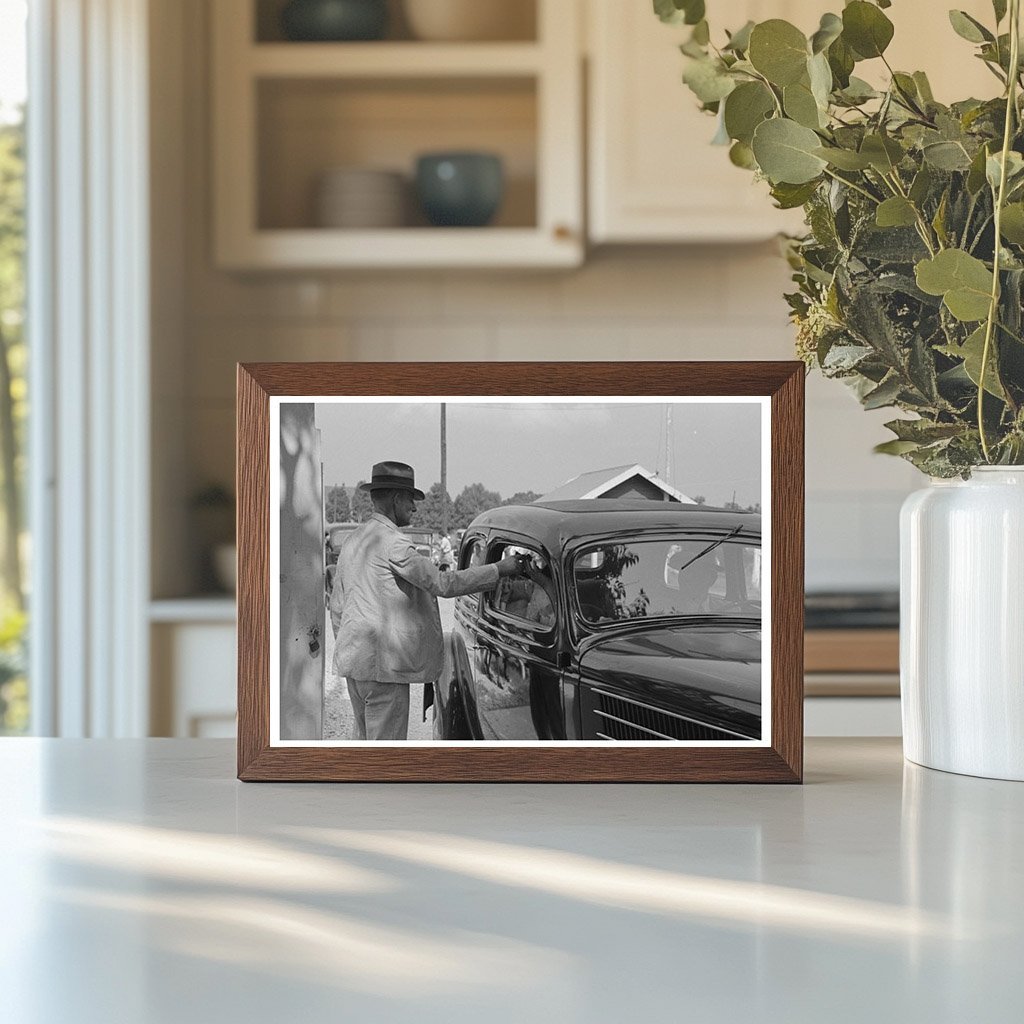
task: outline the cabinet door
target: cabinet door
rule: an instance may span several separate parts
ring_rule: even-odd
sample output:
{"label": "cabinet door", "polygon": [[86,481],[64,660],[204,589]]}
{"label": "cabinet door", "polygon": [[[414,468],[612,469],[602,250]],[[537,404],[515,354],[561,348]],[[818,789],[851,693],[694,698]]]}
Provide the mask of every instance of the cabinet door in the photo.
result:
{"label": "cabinet door", "polygon": [[[592,242],[691,242],[766,238],[780,231],[799,232],[804,225],[799,211],[777,211],[768,197],[766,185],[729,162],[725,147],[709,145],[717,127],[713,118],[699,112],[695,98],[680,81],[684,62],[677,48],[690,29],[660,24],[649,0],[585,0],[590,30],[589,65],[589,232]],[[974,47],[952,31],[945,6],[929,0],[901,0],[886,11],[897,31],[886,56],[896,70],[926,70],[937,98],[946,103],[973,95],[983,98],[999,95],[999,84],[974,56]],[[825,0],[709,0],[707,7],[713,39],[721,39],[725,28],[736,30],[749,19],[786,18],[808,35],[814,32],[824,11],[841,12],[844,3]],[[991,0],[964,0],[956,5],[991,27],[993,20]],[[887,84],[888,74],[881,60],[859,63],[857,74],[876,85]]]}
{"label": "cabinet door", "polygon": [[[782,231],[800,231],[803,222],[799,211],[776,211],[764,183],[754,183],[751,173],[731,165],[726,147],[709,144],[716,131],[715,119],[699,111],[696,100],[681,80],[684,60],[677,47],[688,37],[689,27],[662,25],[648,0],[588,0],[590,29],[589,76],[589,231],[592,242],[698,242],[763,239]],[[734,0],[716,4],[711,0],[708,13],[714,39],[722,38],[724,29],[736,30],[749,19],[788,17],[806,31],[817,26],[818,12],[827,8],[827,0]]]}

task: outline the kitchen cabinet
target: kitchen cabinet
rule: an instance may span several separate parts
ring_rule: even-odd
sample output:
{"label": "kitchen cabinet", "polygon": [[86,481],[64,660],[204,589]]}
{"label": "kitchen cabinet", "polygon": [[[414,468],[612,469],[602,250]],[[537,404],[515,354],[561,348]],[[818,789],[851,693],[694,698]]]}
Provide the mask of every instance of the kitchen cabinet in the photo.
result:
{"label": "kitchen cabinet", "polygon": [[[588,0],[588,226],[591,242],[699,242],[764,240],[782,231],[799,231],[802,225],[801,212],[775,210],[765,183],[754,183],[751,173],[731,165],[726,148],[709,144],[716,131],[716,120],[703,113],[681,78],[684,62],[677,46],[688,38],[690,27],[664,25],[653,15],[650,4],[609,0]],[[822,9],[820,0],[737,0],[726,5],[707,4],[714,38],[720,38],[724,28],[737,29],[750,19],[781,17],[817,26],[817,15],[800,17],[803,12]]]}
{"label": "kitchen cabinet", "polygon": [[[765,183],[754,182],[751,173],[731,165],[726,148],[709,144],[716,131],[716,120],[699,111],[696,100],[680,80],[684,63],[677,46],[689,36],[689,27],[663,25],[652,13],[650,3],[615,0],[588,0],[588,231],[592,243],[752,241],[803,230],[802,212],[775,210]],[[887,56],[895,68],[927,71],[937,98],[945,102],[968,97],[997,95],[998,83],[972,55],[972,46],[954,34],[945,11],[926,0],[903,0],[885,11],[897,30]],[[723,39],[723,29],[736,30],[748,20],[785,18],[808,34],[816,30],[822,12],[844,6],[820,0],[709,0],[707,7],[713,39]],[[857,74],[877,85],[888,79],[881,60],[858,63]],[[971,0],[958,6],[988,24],[993,20],[990,0]]]}
{"label": "kitchen cabinet", "polygon": [[[578,5],[560,0],[536,0],[534,39],[484,42],[431,43],[399,37],[370,42],[291,42],[279,37],[276,0],[220,0],[211,7],[213,41],[212,116],[214,244],[216,264],[229,269],[288,269],[292,268],[574,266],[583,260],[581,73]],[[324,174],[342,167],[392,171],[411,179],[418,154],[460,150],[492,151],[503,159],[506,182],[504,199],[494,224],[482,228],[430,227],[411,201],[403,226],[353,229],[318,226],[313,197]]]}
{"label": "kitchen cabinet", "polygon": [[186,738],[221,738],[235,736],[236,714],[236,605],[230,596],[152,601],[150,608],[151,634],[151,735]]}

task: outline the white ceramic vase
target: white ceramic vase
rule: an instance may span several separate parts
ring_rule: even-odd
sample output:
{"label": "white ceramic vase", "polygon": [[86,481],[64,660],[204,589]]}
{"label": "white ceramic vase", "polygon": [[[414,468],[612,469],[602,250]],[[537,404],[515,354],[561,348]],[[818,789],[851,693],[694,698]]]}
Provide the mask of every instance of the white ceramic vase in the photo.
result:
{"label": "white ceramic vase", "polygon": [[970,480],[937,481],[908,497],[901,512],[901,603],[900,656],[904,755],[911,761],[932,768],[963,774],[1024,781],[1024,467],[978,467]]}

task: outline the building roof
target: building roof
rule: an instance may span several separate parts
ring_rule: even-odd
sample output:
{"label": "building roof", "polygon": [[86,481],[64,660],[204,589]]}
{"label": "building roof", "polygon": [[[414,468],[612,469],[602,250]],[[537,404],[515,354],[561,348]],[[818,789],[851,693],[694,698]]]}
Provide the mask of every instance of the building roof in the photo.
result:
{"label": "building roof", "polygon": [[630,464],[591,471],[578,475],[536,500],[540,502],[600,498],[609,490],[635,476],[639,475],[649,481],[675,500],[687,504],[695,504],[693,499],[672,487],[656,475],[638,464]]}

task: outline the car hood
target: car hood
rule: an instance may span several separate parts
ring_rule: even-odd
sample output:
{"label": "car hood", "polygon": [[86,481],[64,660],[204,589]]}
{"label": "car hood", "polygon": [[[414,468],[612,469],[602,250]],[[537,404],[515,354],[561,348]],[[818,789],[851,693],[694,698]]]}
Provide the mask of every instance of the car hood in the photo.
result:
{"label": "car hood", "polygon": [[702,624],[663,626],[594,640],[585,647],[580,659],[581,676],[586,683],[606,688],[634,700],[701,718],[747,734],[760,732],[761,696],[761,629],[756,625],[731,623],[714,625]]}

